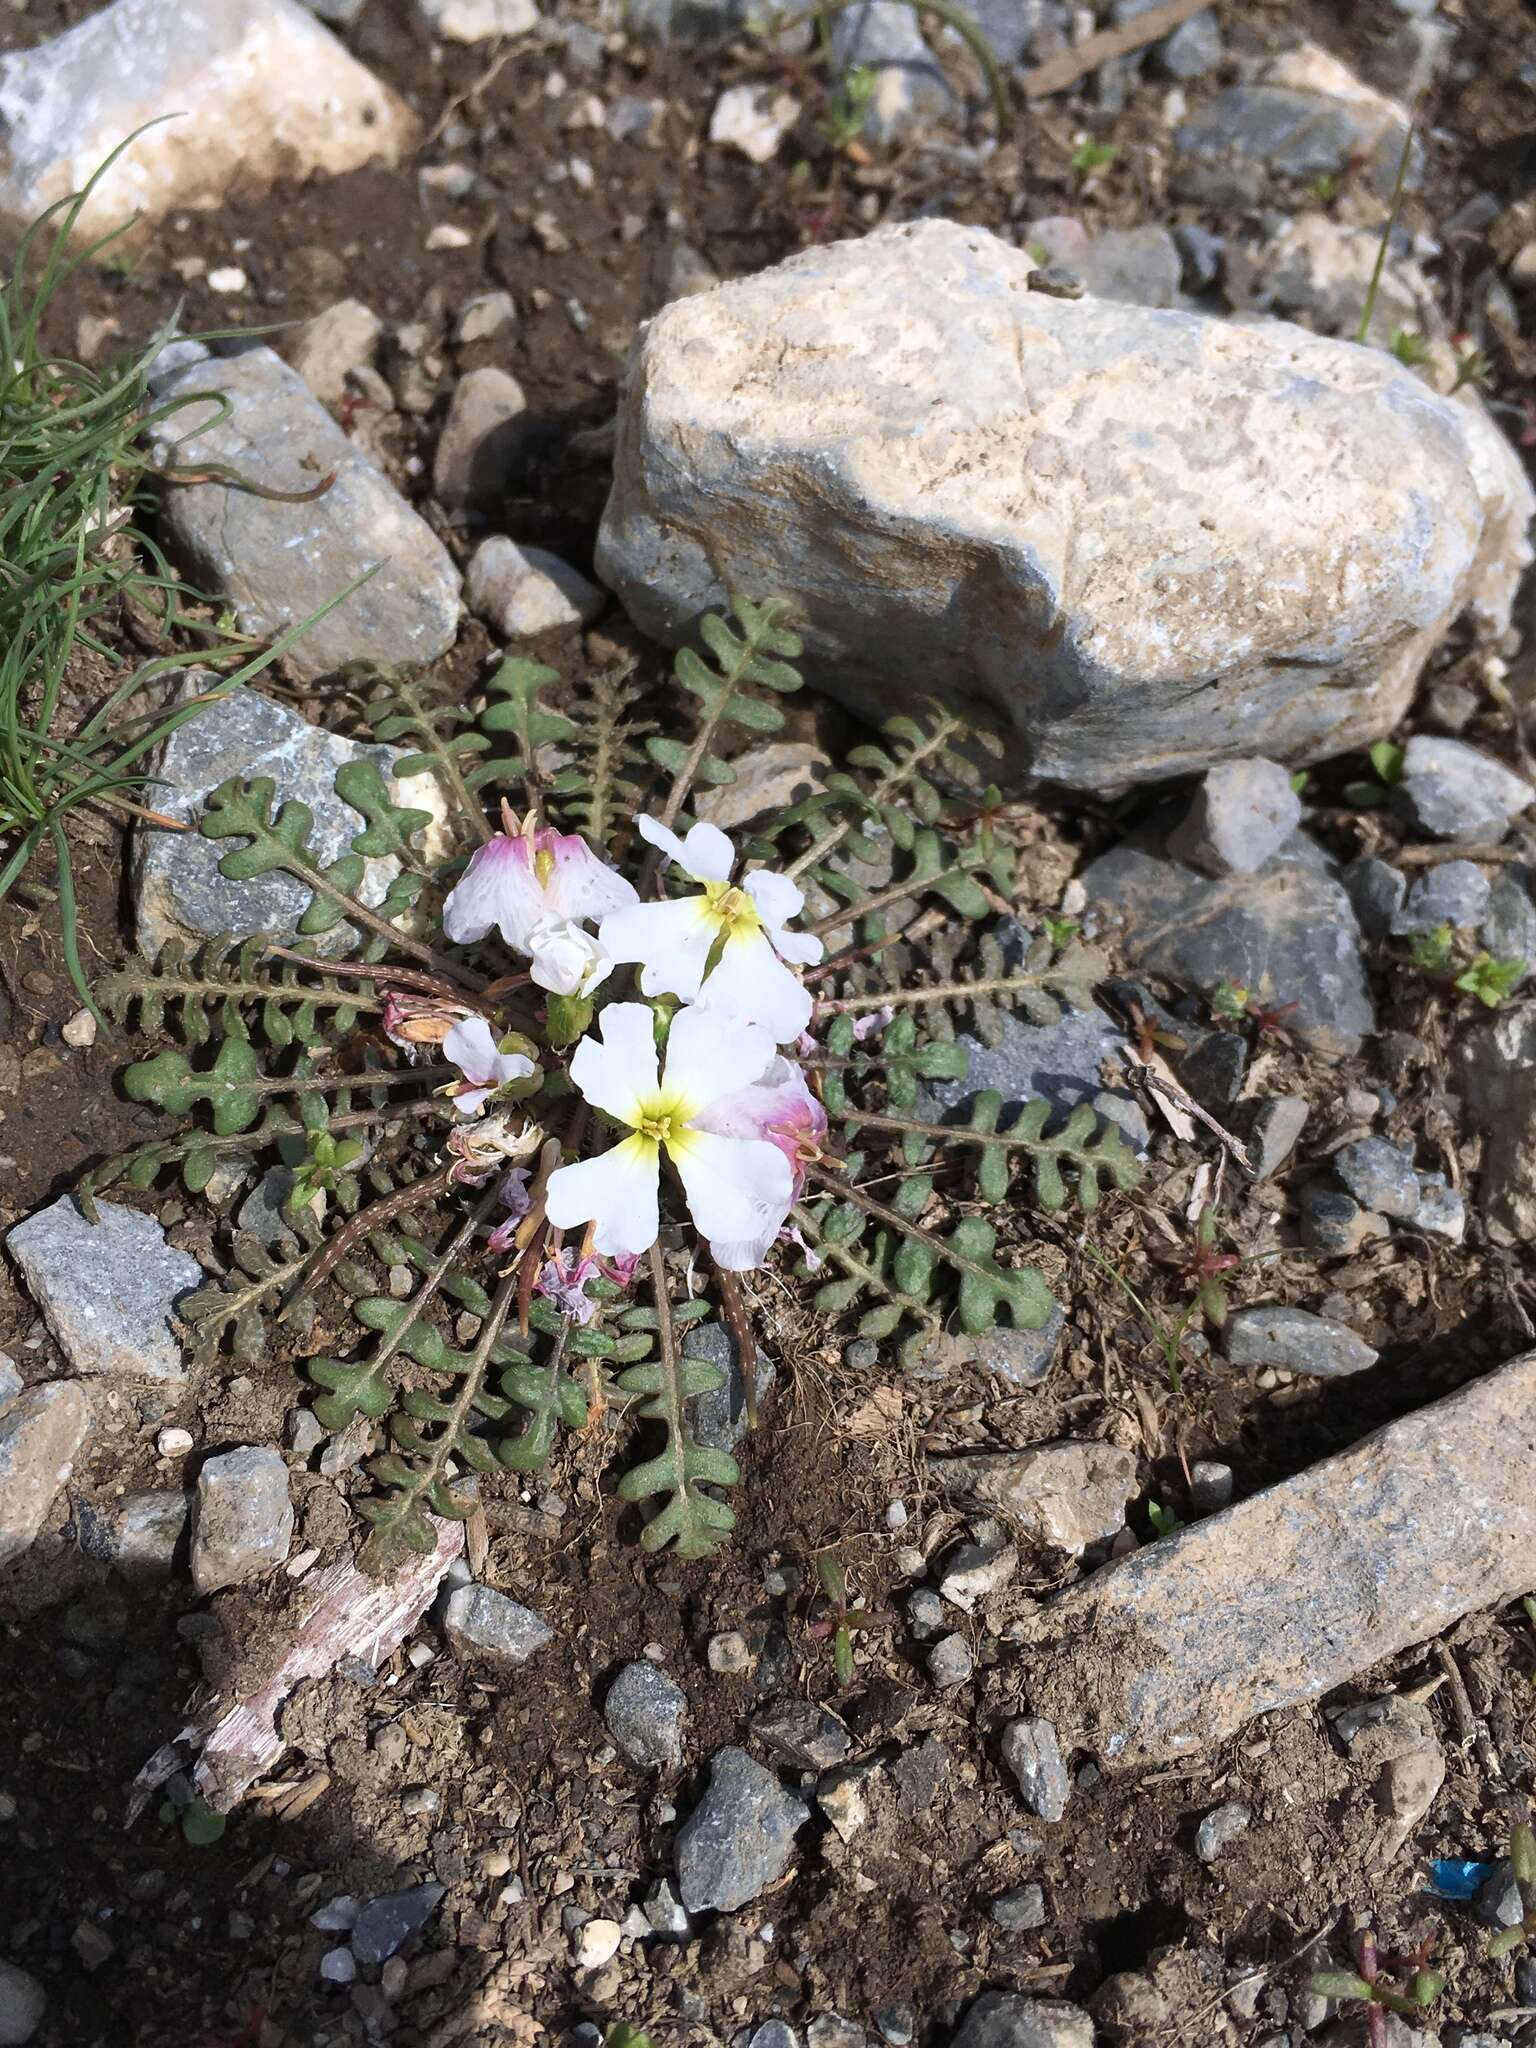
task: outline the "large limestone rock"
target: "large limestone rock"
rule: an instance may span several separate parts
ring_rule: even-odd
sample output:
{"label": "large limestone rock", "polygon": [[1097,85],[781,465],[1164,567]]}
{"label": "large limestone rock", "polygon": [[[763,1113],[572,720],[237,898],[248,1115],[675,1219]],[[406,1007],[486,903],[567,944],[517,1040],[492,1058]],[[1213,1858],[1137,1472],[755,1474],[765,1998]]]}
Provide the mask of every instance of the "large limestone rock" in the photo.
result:
{"label": "large limestone rock", "polygon": [[1505,621],[1535,500],[1504,440],[1481,413],[1440,398],[1389,356],[1274,323],[1254,328],[1086,297],[1072,302],[1028,290],[1031,259],[981,229],[925,221],[803,254],[765,273],[665,307],[644,332],[627,372],[613,485],[597,565],[642,629],[676,643],[728,590],[790,592],[804,605],[812,670],[855,708],[887,717],[905,691],[973,701],[1017,736],[1014,768],[1085,789],[1161,778],[1223,758],[1257,754],[1294,761],[1334,753],[1385,733],[1405,708],[1426,653],[1466,605],[1496,626]]}
{"label": "large limestone rock", "polygon": [[307,8],[292,0],[118,0],[36,49],[0,57],[0,212],[21,224],[86,184],[112,151],[148,122],[161,123],[136,138],[102,180],[77,224],[81,241],[125,225],[137,214],[155,218],[178,207],[217,207],[234,185],[262,191],[278,179],[347,172],[373,160],[395,161],[414,141],[417,122],[407,106],[351,56]]}

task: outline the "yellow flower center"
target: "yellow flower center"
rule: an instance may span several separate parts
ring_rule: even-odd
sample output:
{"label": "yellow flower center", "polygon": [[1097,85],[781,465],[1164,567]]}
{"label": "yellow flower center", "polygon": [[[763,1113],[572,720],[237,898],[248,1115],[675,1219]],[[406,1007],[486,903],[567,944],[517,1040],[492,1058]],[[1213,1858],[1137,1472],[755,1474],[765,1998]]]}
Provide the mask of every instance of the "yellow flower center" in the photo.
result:
{"label": "yellow flower center", "polygon": [[727,937],[760,928],[761,919],[751,898],[746,891],[729,883],[709,882],[704,885],[708,914],[719,922]]}
{"label": "yellow flower center", "polygon": [[533,860],[533,871],[535,879],[541,888],[547,888],[555,869],[555,857],[552,851],[546,848],[535,852]]}
{"label": "yellow flower center", "polygon": [[673,1149],[686,1144],[687,1125],[695,1107],[676,1092],[656,1095],[643,1101],[639,1106],[639,1116],[633,1127],[638,1134],[659,1145]]}

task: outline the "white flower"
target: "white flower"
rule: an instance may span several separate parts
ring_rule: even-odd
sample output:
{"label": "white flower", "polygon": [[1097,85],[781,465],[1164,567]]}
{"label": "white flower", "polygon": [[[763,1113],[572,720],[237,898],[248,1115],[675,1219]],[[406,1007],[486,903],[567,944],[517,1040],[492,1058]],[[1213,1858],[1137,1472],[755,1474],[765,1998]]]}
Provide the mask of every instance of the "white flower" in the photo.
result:
{"label": "white flower", "polygon": [[711,824],[697,823],[683,839],[649,817],[639,819],[639,832],[705,886],[701,895],[617,909],[602,918],[599,940],[613,961],[642,963],[641,988],[646,995],[669,994],[702,1004],[741,1022],[765,1027],[779,1044],[794,1041],[809,1024],[813,1001],[788,963],[813,964],[822,959],[822,942],[814,936],[784,929],[803,907],[803,894],[789,878],[765,869],[749,874],[739,888],[730,884],[733,850],[726,835]]}
{"label": "white flower", "polygon": [[531,935],[541,921],[593,919],[637,902],[637,892],[628,880],[602,861],[582,837],[535,827],[531,812],[521,828],[504,831],[476,851],[444,906],[444,931],[454,944],[477,944],[494,924],[510,948],[527,955]]}
{"label": "white flower", "polygon": [[594,1249],[602,1255],[638,1254],[648,1250],[658,1237],[660,1160],[663,1149],[680,1177],[692,1220],[724,1264],[735,1249],[775,1236],[792,1202],[793,1174],[783,1151],[763,1139],[719,1135],[706,1129],[709,1109],[760,1078],[774,1055],[767,1031],[734,1023],[701,1009],[681,1010],[670,1025],[665,1073],[659,1079],[652,1010],[643,1004],[623,1003],[608,1006],[600,1015],[601,1039],[583,1037],[571,1061],[571,1078],[586,1100],[629,1132],[622,1142],[600,1155],[555,1170],[547,1185],[546,1207],[550,1223],[561,1230],[594,1223]]}
{"label": "white flower", "polygon": [[529,931],[526,951],[530,954],[532,982],[547,992],[568,997],[587,997],[608,977],[614,964],[596,939],[571,919],[546,916]]}
{"label": "white flower", "polygon": [[455,1024],[442,1039],[443,1052],[463,1073],[465,1080],[449,1086],[458,1113],[468,1117],[477,1115],[489,1097],[507,1083],[531,1077],[536,1070],[534,1062],[521,1053],[499,1051],[486,1018],[474,1015]]}
{"label": "white flower", "polygon": [[[699,1118],[700,1128],[726,1137],[762,1139],[778,1148],[791,1168],[791,1199],[797,1201],[805,1185],[806,1166],[820,1158],[829,1127],[826,1110],[810,1090],[801,1067],[781,1055],[775,1058],[756,1081],[714,1102]],[[746,1270],[761,1264],[780,1231],[769,1219],[754,1238],[711,1247],[718,1261],[729,1270]]]}

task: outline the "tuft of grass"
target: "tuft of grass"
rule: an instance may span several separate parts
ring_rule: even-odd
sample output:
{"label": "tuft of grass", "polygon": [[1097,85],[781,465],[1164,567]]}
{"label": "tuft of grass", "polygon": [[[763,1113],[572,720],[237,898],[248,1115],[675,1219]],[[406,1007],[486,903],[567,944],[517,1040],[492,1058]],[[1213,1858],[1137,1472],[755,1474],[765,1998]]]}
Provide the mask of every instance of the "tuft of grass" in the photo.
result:
{"label": "tuft of grass", "polygon": [[1070,166],[1080,179],[1085,181],[1099,171],[1112,165],[1119,154],[1119,144],[1086,138],[1075,147],[1070,159]]}

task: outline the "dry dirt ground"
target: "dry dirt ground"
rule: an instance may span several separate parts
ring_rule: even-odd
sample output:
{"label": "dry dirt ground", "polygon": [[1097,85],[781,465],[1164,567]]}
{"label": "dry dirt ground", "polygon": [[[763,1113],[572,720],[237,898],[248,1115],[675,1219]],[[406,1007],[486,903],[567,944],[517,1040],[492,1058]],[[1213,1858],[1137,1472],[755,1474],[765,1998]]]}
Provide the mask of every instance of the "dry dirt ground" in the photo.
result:
{"label": "dry dirt ground", "polygon": [[[1019,1807],[977,1706],[1017,1612],[1057,1580],[1041,1559],[974,1620],[975,1685],[938,1693],[902,1620],[897,1543],[939,1550],[958,1526],[925,1491],[925,1455],[980,1441],[1107,1435],[1143,1456],[1147,1489],[1132,1521],[1149,1538],[1148,1501],[1184,1513],[1188,1464],[1223,1457],[1245,1495],[1499,1362],[1532,1341],[1531,1269],[1472,1234],[1463,1248],[1400,1240],[1322,1270],[1285,1227],[1284,1198],[1270,1185],[1233,1200],[1224,1222],[1245,1263],[1231,1290],[1316,1307],[1327,1294],[1368,1291],[1381,1365],[1364,1377],[1267,1389],[1196,1355],[1174,1387],[1149,1330],[1064,1224],[1047,1227],[1040,1260],[1068,1311],[1068,1336],[1049,1384],[1026,1394],[978,1382],[907,1384],[849,1363],[838,1335],[783,1317],[780,1394],[745,1453],[738,1542],[709,1564],[644,1560],[606,1490],[598,1446],[568,1444],[536,1491],[560,1496],[558,1520],[511,1495],[489,1505],[489,1579],[539,1608],[560,1644],[509,1683],[482,1682],[444,1651],[419,1670],[398,1655],[371,1689],[335,1680],[288,1718],[290,1811],[248,1804],[214,1848],[191,1848],[151,1814],[124,1829],[127,1781],[181,1719],[202,1678],[207,1622],[184,1576],[147,1588],[112,1578],[81,1549],[77,1502],[105,1489],[167,1483],[155,1432],[183,1421],[204,1448],[280,1437],[303,1388],[286,1356],[219,1368],[176,1403],[120,1396],[47,1532],[0,1593],[0,1917],[4,1949],[49,1988],[43,2043],[272,2048],[389,2037],[403,2048],[563,2040],[582,2019],[648,2023],[658,2044],[731,2040],[748,2023],[912,2008],[919,2040],[939,2044],[965,2001],[988,1985],[1081,1999],[1112,1973],[1162,1964],[1163,2015],[1131,2039],[1252,2044],[1284,2030],[1311,1938],[1360,1912],[1397,1941],[1437,1928],[1456,1988],[1447,2019],[1479,2020],[1510,1998],[1470,1919],[1418,1892],[1427,1857],[1498,1854],[1536,1769],[1536,1635],[1516,1610],[1473,1618],[1436,1653],[1359,1675],[1362,1692],[1431,1681],[1450,1774],[1430,1818],[1388,1869],[1373,1866],[1350,1778],[1316,1710],[1276,1716],[1204,1758],[1130,1782],[1084,1770],[1065,1823],[1040,1830]],[[686,240],[729,277],[820,239],[933,209],[983,223],[1076,211],[1096,225],[1175,220],[1153,84],[1110,121],[1069,97],[1038,107],[981,172],[900,150],[837,163],[814,125],[823,87],[797,72],[810,115],[776,164],[757,171],[701,140],[721,86],[765,71],[759,54],[614,50],[598,85],[668,100],[663,147],[639,148],[583,132],[594,189],[558,188],[559,250],[530,236],[544,162],[570,154],[547,51],[520,45],[492,71],[485,51],[432,45],[400,0],[373,0],[347,38],[436,131],[423,162],[468,161],[482,182],[461,202],[418,182],[418,164],[292,189],[169,222],[121,270],[77,276],[55,312],[62,347],[88,315],[135,339],[184,299],[187,328],[296,322],[349,295],[440,336],[466,298],[502,286],[518,300],[515,331],[445,358],[428,408],[396,416],[386,455],[401,487],[435,519],[426,478],[452,371],[495,360],[521,380],[539,424],[538,457],[500,524],[587,567],[607,481],[600,439],[625,347],[658,300],[669,250]],[[827,1702],[846,1720],[858,1754],[892,1760],[872,1824],[852,1851],[814,1828],[785,1887],[683,1943],[634,1943],[596,1974],[574,1967],[570,1908],[621,1918],[659,1875],[713,1746],[740,1738],[755,1703],[780,1691]],[[117,1030],[76,1051],[59,1034],[76,1006],[44,912],[11,903],[0,921],[0,1229],[71,1186],[83,1167],[147,1127],[113,1082],[135,1043]],[[1279,1035],[1261,1046],[1267,1090],[1311,1097],[1301,1159],[1322,1158],[1359,1117],[1348,1091],[1394,1091],[1387,1130],[1461,1182],[1477,1162],[1442,1083],[1449,1001],[1378,952],[1371,965],[1384,1023],[1419,1049],[1402,1067],[1312,1062]],[[1464,46],[1481,64],[1433,108],[1431,182],[1410,206],[1431,221],[1480,188],[1510,198],[1530,174],[1533,96],[1515,77],[1536,42],[1536,17],[1518,0],[1463,0]],[[389,1985],[325,1986],[309,1912],[338,1892],[368,1897],[435,1873],[449,1892]],[[645,1775],[614,1755],[599,1710],[612,1672],[655,1645],[692,1701],[686,1770]],[[1164,1313],[1182,1309],[1181,1281],[1146,1249],[1189,1196],[1190,1160],[1161,1138],[1144,1188],[1101,1212],[1092,1241]],[[1025,818],[1022,911],[1050,908],[1079,860],[1125,831],[1128,813],[1082,807]],[[853,1686],[838,1689],[825,1643],[808,1632],[816,1551],[835,1541],[869,1610]],[[1390,21],[1388,9],[1223,5],[1235,51],[1304,27],[1353,60]],[[105,969],[125,953],[121,847],[104,831],[84,866],[86,960]],[[0,1269],[0,1341],[31,1378],[55,1370],[50,1342],[9,1272]],[[350,1522],[329,1480],[295,1474],[302,1541],[338,1551]],[[1240,1797],[1256,1825],[1214,1869],[1192,1853],[1199,1816]],[[994,1896],[1032,1878],[1044,1885],[1048,1924],[1010,1935],[987,1918]],[[245,1656],[269,1626],[261,1594],[214,1603],[225,1651]],[[85,11],[42,5],[7,14],[0,41],[29,44]],[[569,673],[626,630],[615,620],[541,650]],[[1120,147],[1086,195],[1069,158],[1085,127]],[[711,1673],[704,1645],[724,1628],[748,1636],[751,1671]],[[210,1223],[181,1200],[158,1204],[175,1243],[207,1248]],[[1323,836],[1347,855],[1376,828],[1343,808],[1323,811]],[[208,292],[206,271],[234,261],[252,282],[238,303]],[[1467,737],[1510,755],[1513,736],[1491,706]],[[428,231],[443,219],[470,229],[468,247],[428,252]],[[482,647],[472,628],[443,675],[470,676]],[[312,715],[345,720],[345,696],[302,698]],[[884,1521],[893,1498],[911,1517],[899,1538]]]}

